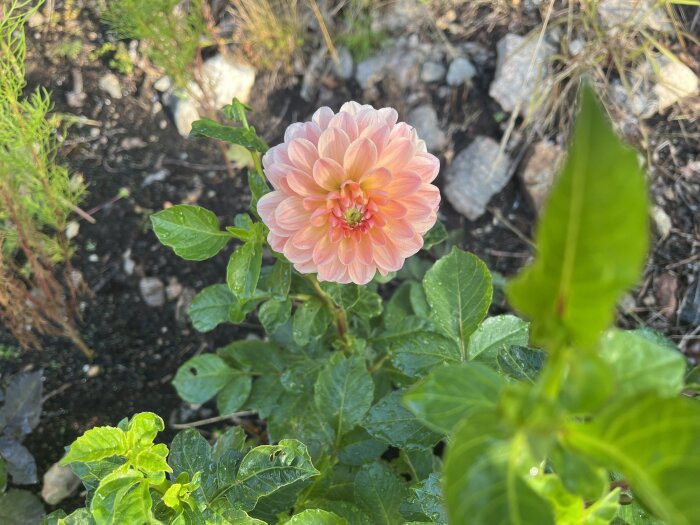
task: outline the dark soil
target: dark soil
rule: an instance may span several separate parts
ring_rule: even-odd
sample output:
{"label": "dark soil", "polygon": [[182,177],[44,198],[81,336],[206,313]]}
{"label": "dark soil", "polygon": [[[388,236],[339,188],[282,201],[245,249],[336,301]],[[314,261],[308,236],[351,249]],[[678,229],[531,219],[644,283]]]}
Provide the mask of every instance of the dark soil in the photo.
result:
{"label": "dark soil", "polygon": [[[212,209],[225,224],[248,207],[250,198],[243,172],[229,179],[218,149],[210,141],[181,138],[151,86],[153,80],[138,68],[130,75],[119,75],[125,97],[111,100],[96,84],[110,70],[103,61],[55,59],[52,50],[63,36],[58,32],[29,30],[28,87],[42,86],[51,91],[58,112],[82,115],[100,125],[73,125],[59,155],[62,161],[89,182],[89,192],[81,208],[90,211],[97,221],[96,225],[81,220],[74,261],[93,294],[84,298],[79,331],[97,356],[91,363],[65,340],[47,340],[42,352],[26,352],[14,360],[0,360],[4,375],[28,368],[44,368],[46,399],[41,423],[25,443],[37,459],[40,474],[61,457],[64,447],[91,426],[112,424],[139,411],[154,411],[166,419],[166,440],[173,436],[172,423],[214,415],[206,407],[194,412],[184,407],[169,382],[180,364],[195,353],[212,350],[257,329],[253,323],[218,329],[207,335],[195,333],[186,317],[187,295],[224,279],[228,250],[209,261],[198,263],[185,262],[159,244],[151,230],[148,215],[171,203],[190,202]],[[650,324],[679,340],[693,328],[678,321],[675,311],[661,316],[653,285],[662,273],[672,273],[677,279],[676,301],[682,297],[699,265],[696,256],[700,242],[700,174],[681,176],[677,170],[698,155],[697,144],[682,137],[674,139],[673,159],[668,148],[658,148],[658,168],[653,171],[653,196],[673,220],[672,235],[655,246],[642,287],[635,292],[633,310],[623,318],[629,325]],[[522,237],[530,237],[535,214],[515,176],[505,189],[490,202],[491,211],[475,222],[468,221],[453,211],[445,200],[440,215],[451,230],[460,229],[461,245],[482,257],[493,271],[511,276],[533,253]],[[495,63],[468,90],[461,88],[443,100],[434,93],[423,94],[434,102],[442,122],[456,126],[450,155],[466,146],[478,134],[500,139],[503,127],[493,117],[502,110],[487,94]],[[304,102],[299,96],[299,76],[286,79],[283,88],[262,74],[257,83],[265,89],[254,89],[252,122],[272,145],[279,141],[288,123],[306,119],[319,104]],[[142,277],[158,277],[166,284],[175,279],[185,290],[162,307],[148,307],[141,297],[138,284]],[[84,8],[81,39],[94,48],[108,37],[91,12]],[[364,99],[356,83],[339,83],[322,103],[337,109],[343,101]],[[86,97],[81,108],[68,107],[65,96],[73,87],[72,68],[81,69]],[[499,24],[473,37],[492,49],[507,27]],[[679,133],[679,124],[662,121],[652,130],[657,144],[670,134]],[[367,100],[376,105],[399,105],[387,91],[382,100]],[[684,124],[683,133],[698,137],[698,121]],[[145,185],[146,177],[166,169],[165,179]],[[132,275],[125,273],[125,253],[136,263]],[[128,188],[130,196],[113,202],[121,188]],[[79,503],[76,498],[60,504],[67,509]],[[0,334],[1,341],[13,345],[10,335]],[[686,341],[689,353],[697,338]]]}

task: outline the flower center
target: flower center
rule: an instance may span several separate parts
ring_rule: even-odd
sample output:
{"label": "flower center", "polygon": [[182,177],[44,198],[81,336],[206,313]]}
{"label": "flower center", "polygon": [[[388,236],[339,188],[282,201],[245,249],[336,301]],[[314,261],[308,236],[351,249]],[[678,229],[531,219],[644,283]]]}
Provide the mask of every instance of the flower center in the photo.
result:
{"label": "flower center", "polygon": [[364,217],[364,213],[356,208],[350,208],[345,211],[345,220],[347,225],[351,228],[355,227],[362,222]]}

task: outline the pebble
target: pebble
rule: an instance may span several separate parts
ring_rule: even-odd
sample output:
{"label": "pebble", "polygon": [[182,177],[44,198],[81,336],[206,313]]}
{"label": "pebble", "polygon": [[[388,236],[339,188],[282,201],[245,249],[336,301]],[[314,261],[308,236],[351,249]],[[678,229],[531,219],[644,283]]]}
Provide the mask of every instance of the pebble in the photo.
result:
{"label": "pebble", "polygon": [[424,63],[421,69],[421,80],[426,83],[430,83],[442,81],[445,77],[446,71],[445,67],[441,64],[429,61]]}
{"label": "pebble", "polygon": [[661,206],[656,205],[652,209],[652,217],[654,222],[655,228],[660,237],[662,241],[668,237],[672,228],[672,223],[671,219]]}
{"label": "pebble", "polygon": [[139,288],[142,298],[147,305],[151,307],[162,307],[165,303],[164,283],[157,277],[144,277],[139,282]]}
{"label": "pebble", "polygon": [[98,83],[99,88],[108,93],[111,98],[116,99],[121,99],[123,95],[119,79],[114,73],[109,72],[101,77]]}
{"label": "pebble", "polygon": [[477,220],[484,212],[489,200],[505,186],[509,179],[509,167],[510,161],[505,153],[499,155],[500,146],[498,142],[489,137],[479,136],[465,149],[458,153],[446,171],[447,182],[444,193],[447,199],[456,210],[471,220]]}
{"label": "pebble", "polygon": [[534,145],[531,153],[524,167],[519,174],[528,195],[536,210],[540,211],[551,189],[563,158],[563,151],[561,147],[549,141],[541,141]]}
{"label": "pebble", "polygon": [[538,92],[546,87],[546,79],[548,72],[548,58],[556,52],[553,47],[544,41],[540,43],[539,48],[537,38],[527,38],[513,34],[507,34],[497,44],[498,57],[495,77],[489,89],[490,96],[496,100],[506,112],[511,112],[518,108],[521,115],[525,117],[530,113],[530,103]]}
{"label": "pebble", "polygon": [[420,50],[408,48],[402,45],[398,45],[392,48],[387,49],[372,57],[358,64],[354,77],[362,89],[368,89],[381,80],[396,82],[398,89],[414,88],[420,78],[421,66],[424,60],[424,54]]}
{"label": "pebble", "polygon": [[467,59],[463,57],[458,57],[451,62],[447,73],[447,84],[452,87],[460,86],[473,78],[477,72],[473,64]]}
{"label": "pebble", "polygon": [[681,305],[679,315],[679,319],[695,327],[700,325],[700,273],[695,276],[695,280],[689,287]]}
{"label": "pebble", "polygon": [[166,297],[168,301],[176,300],[181,294],[183,290],[183,287],[176,277],[169,278],[168,284],[165,289]]}
{"label": "pebble", "polygon": [[69,466],[62,466],[55,462],[47,471],[44,475],[41,495],[44,501],[49,505],[56,505],[75,492],[81,483],[80,479],[75,475]]}
{"label": "pebble", "polygon": [[668,31],[672,30],[672,26],[663,8],[659,6],[657,0],[599,0],[596,11],[603,27],[607,29],[616,29],[620,27],[630,27],[636,30],[647,27],[659,31]]}
{"label": "pebble", "polygon": [[415,128],[419,138],[425,141],[428,150],[432,152],[437,152],[443,150],[447,144],[447,138],[444,132],[440,127],[435,109],[429,103],[418,107],[409,112],[407,119],[407,123]]}
{"label": "pebble", "polygon": [[657,82],[653,89],[654,93],[658,100],[658,105],[659,111],[663,111],[679,101],[698,92],[699,81],[697,75],[689,67],[682,63],[675,61],[664,55],[660,55],[656,60],[658,68]]}
{"label": "pebble", "polygon": [[333,63],[333,69],[336,75],[342,79],[345,80],[352,78],[354,71],[354,62],[351,54],[348,49],[343,46],[338,46],[336,49],[338,56],[338,63]]}

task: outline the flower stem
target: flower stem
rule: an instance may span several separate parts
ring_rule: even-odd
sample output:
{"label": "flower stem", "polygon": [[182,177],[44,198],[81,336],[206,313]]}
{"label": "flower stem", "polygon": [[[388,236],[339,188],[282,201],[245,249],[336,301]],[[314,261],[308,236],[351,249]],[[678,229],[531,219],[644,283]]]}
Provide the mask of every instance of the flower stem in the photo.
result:
{"label": "flower stem", "polygon": [[350,349],[350,343],[348,335],[348,325],[347,314],[344,308],[335,304],[332,298],[323,290],[314,274],[306,274],[303,276],[307,279],[314,289],[319,298],[323,301],[332,313],[338,334],[345,350]]}

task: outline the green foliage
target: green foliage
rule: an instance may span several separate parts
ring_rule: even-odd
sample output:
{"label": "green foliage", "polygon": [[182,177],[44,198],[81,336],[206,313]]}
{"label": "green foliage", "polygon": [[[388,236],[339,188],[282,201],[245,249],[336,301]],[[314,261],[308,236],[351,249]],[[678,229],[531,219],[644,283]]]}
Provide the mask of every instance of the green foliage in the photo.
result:
{"label": "green foliage", "polygon": [[373,31],[372,26],[373,16],[371,10],[371,5],[369,2],[365,5],[351,5],[345,13],[343,19],[345,27],[343,31],[338,35],[337,41],[346,47],[356,62],[362,61],[370,57],[381,45],[389,36],[387,30]]}
{"label": "green foliage", "polygon": [[179,86],[184,87],[191,76],[191,71],[194,64],[196,52],[200,46],[200,37],[206,34],[207,25],[204,19],[202,0],[192,0],[186,10],[179,7],[180,2],[176,0],[155,0],[147,2],[136,0],[110,0],[102,16],[120,38],[141,40],[146,43],[148,56],[157,66],[162,68]]}
{"label": "green foliage", "polygon": [[[492,298],[492,277],[482,262],[467,252],[440,246],[436,263],[412,257],[395,277],[398,283],[374,282],[364,286],[319,283],[315,277],[297,273],[283,256],[267,248],[265,226],[245,213],[222,229],[213,214],[203,211],[179,221],[154,219],[155,233],[184,258],[203,259],[216,253],[227,243],[192,248],[193,240],[217,239],[223,232],[241,242],[230,256],[226,282],[201,291],[189,312],[195,328],[206,331],[226,322],[258,321],[265,340],[236,341],[212,353],[194,356],[182,365],[173,382],[182,399],[195,405],[214,401],[223,416],[242,411],[264,420],[263,445],[250,449],[241,430],[227,430],[213,446],[193,429],[178,434],[169,450],[152,442],[163,422],[150,413],[116,426],[90,430],[73,444],[66,459],[86,484],[90,514],[96,523],[113,523],[117,516],[144,523],[266,523],[394,525],[403,523],[546,524],[669,523],[688,525],[700,522],[693,483],[700,473],[700,404],[683,397],[685,360],[669,342],[649,330],[624,331],[609,327],[614,300],[636,279],[643,253],[646,215],[643,178],[633,157],[611,132],[590,91],[583,94],[580,120],[569,159],[539,228],[538,256],[508,288],[509,298],[533,323],[509,314],[486,317]],[[623,189],[632,202],[621,219],[618,208],[593,206],[597,199],[606,199],[604,185]],[[254,199],[266,192],[258,150],[248,142],[255,168],[250,179]],[[244,106],[234,101],[226,113],[248,130]],[[246,142],[250,138],[233,133],[233,141]],[[437,230],[431,243],[447,238]],[[530,348],[530,326],[534,342],[544,348]]]}

